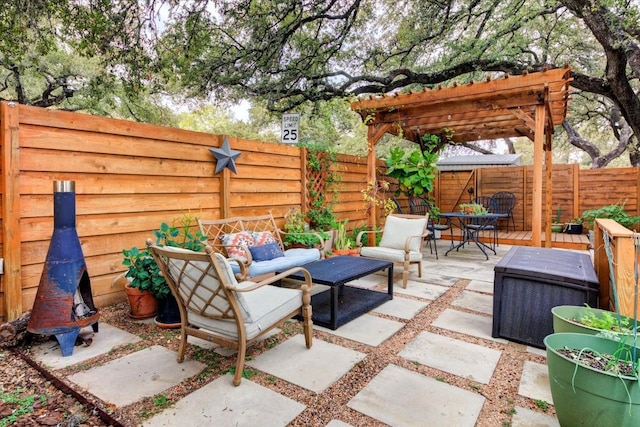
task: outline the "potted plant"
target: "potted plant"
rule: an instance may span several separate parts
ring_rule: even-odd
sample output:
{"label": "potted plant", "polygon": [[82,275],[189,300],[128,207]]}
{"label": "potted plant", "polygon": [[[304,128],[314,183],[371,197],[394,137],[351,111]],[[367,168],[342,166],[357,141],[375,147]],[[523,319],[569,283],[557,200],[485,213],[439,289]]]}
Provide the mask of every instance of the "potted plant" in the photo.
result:
{"label": "potted plant", "polygon": [[482,215],[487,214],[487,210],[482,204],[474,203],[464,203],[459,205],[461,212],[467,215]]}
{"label": "potted plant", "polygon": [[431,203],[429,211],[429,219],[430,223],[428,227],[433,233],[434,239],[440,239],[441,237],[442,231],[449,230],[449,224],[440,224],[440,208],[434,204]]}
{"label": "potted plant", "polygon": [[547,364],[553,401],[559,424],[565,426],[591,425],[602,427],[630,427],[640,425],[640,387],[638,381],[638,361],[633,347],[617,341],[600,336],[578,333],[554,333],[545,337],[544,342],[547,349]]}
{"label": "potted plant", "polygon": [[589,307],[588,305],[582,306],[563,305],[554,307],[552,309],[554,332],[571,332],[595,335],[605,332],[607,333],[620,335],[620,339],[629,342],[633,336],[634,330],[633,319],[610,311]]}
{"label": "potted plant", "polygon": [[582,217],[577,217],[575,218],[569,222],[564,224],[564,227],[563,232],[570,234],[582,234],[583,230],[583,223],[582,225],[583,220]]}
{"label": "potted plant", "polygon": [[124,258],[122,264],[127,267],[127,271],[121,274],[114,279],[114,284],[123,281],[125,291],[130,307],[129,316],[135,319],[144,319],[156,316],[157,312],[157,303],[155,292],[158,287],[164,287],[164,280],[159,274],[159,269],[147,249],[142,251],[135,247],[123,250]]}
{"label": "potted plant", "polygon": [[345,220],[338,223],[337,228],[334,239],[334,248],[333,253],[337,255],[348,255],[351,247],[351,241],[347,235],[346,226],[349,220]]}
{"label": "potted plant", "polygon": [[[580,312],[576,309],[562,309],[555,307],[552,311],[554,318],[554,328],[561,329],[570,327],[559,321],[561,317],[579,317],[580,323],[595,321],[598,327],[607,327],[617,324],[619,328],[624,323],[631,323],[632,327],[631,334],[601,332],[597,335],[592,335],[592,331],[585,329],[584,333],[566,332],[555,332],[544,338],[547,354],[547,364],[552,395],[557,417],[560,425],[596,425],[600,427],[628,427],[640,425],[640,366],[637,351],[637,319],[625,320],[616,309],[616,314],[606,314],[590,309]],[[636,273],[634,312],[637,312],[638,290],[638,277]],[[610,264],[614,262],[610,248],[606,248]],[[612,280],[613,294],[617,295],[615,280]],[[604,244],[609,245],[608,239]]]}
{"label": "potted plant", "polygon": [[[180,326],[179,309],[167,283],[161,275],[158,267],[148,249],[142,250],[135,247],[123,250],[124,259],[122,263],[127,269],[125,277],[129,279],[130,287],[142,291],[147,291],[153,295],[157,302],[157,314],[155,321],[158,326],[165,328],[176,328]],[[159,229],[153,232],[158,245],[177,247],[197,251],[203,250],[206,243],[206,238],[199,230],[195,231],[196,217],[186,214],[174,221],[173,226],[163,222]]]}

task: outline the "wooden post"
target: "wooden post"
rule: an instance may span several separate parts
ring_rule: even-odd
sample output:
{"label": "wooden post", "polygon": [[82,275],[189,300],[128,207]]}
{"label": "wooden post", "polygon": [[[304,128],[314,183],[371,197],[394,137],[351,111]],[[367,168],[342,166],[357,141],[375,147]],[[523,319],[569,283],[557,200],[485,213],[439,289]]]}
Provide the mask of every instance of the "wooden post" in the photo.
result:
{"label": "wooden post", "polygon": [[[542,174],[543,156],[544,134],[544,129],[546,109],[544,104],[538,104],[535,108],[535,122],[534,145],[534,158],[532,192],[532,246],[537,247],[541,247],[542,201]],[[549,232],[550,234],[550,224],[548,224]]]}
{"label": "wooden post", "polygon": [[1,278],[4,291],[4,304],[3,311],[7,322],[16,319],[22,315],[21,256],[20,207],[20,192],[19,187],[20,175],[19,150],[20,146],[19,135],[19,105],[12,102],[1,102],[0,107],[0,120],[2,124],[0,131],[0,142],[2,146],[1,159],[2,181],[2,257],[4,261],[4,272]]}
{"label": "wooden post", "polygon": [[553,194],[552,181],[553,166],[552,163],[551,136],[551,132],[546,132],[545,135],[546,139],[545,150],[545,171],[546,169],[545,193],[545,248],[552,248],[551,223],[551,215]]}
{"label": "wooden post", "polygon": [[[375,145],[391,126],[387,124],[378,125],[374,124],[368,124],[368,145],[367,168],[367,185],[372,182],[375,186],[377,182],[376,171],[376,166],[377,160],[375,150]],[[376,222],[377,215],[375,203],[369,202],[369,208],[368,225],[372,231],[376,226]]]}

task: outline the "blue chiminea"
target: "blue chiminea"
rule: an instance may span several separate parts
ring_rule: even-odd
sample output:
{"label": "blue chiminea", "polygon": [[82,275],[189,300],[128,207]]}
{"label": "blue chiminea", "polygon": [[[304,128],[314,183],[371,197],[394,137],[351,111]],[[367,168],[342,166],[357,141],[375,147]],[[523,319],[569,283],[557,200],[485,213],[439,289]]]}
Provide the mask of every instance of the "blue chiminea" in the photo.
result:
{"label": "blue chiminea", "polygon": [[63,356],[70,356],[81,328],[91,325],[94,332],[98,331],[99,312],[94,306],[89,276],[76,228],[75,181],[55,181],[54,186],[54,229],[37,293],[28,326],[28,331],[35,334],[54,335],[59,342]]}

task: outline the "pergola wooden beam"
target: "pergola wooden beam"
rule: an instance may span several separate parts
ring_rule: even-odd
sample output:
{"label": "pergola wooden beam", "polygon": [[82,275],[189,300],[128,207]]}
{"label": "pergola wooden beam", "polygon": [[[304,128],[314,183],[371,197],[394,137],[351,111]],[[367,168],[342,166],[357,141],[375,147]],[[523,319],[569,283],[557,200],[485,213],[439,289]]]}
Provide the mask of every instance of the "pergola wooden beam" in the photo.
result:
{"label": "pergola wooden beam", "polygon": [[[550,183],[551,153],[543,158],[542,153],[551,149],[551,135],[566,115],[569,94],[570,74],[571,69],[567,67],[516,76],[506,75],[502,78],[444,88],[439,88],[412,93],[395,93],[390,95],[372,96],[351,103],[351,108],[359,113],[369,128],[369,181],[375,181],[375,145],[384,133],[399,135],[408,140],[418,143],[424,134],[452,134],[450,142],[457,143],[525,136],[534,142],[534,187],[532,245],[541,245],[542,179],[543,164],[547,164],[547,193],[551,187]],[[375,211],[371,209],[369,224],[375,226]],[[546,241],[551,240],[549,230]],[[546,202],[545,209],[551,209]],[[546,216],[548,223],[550,212]]]}

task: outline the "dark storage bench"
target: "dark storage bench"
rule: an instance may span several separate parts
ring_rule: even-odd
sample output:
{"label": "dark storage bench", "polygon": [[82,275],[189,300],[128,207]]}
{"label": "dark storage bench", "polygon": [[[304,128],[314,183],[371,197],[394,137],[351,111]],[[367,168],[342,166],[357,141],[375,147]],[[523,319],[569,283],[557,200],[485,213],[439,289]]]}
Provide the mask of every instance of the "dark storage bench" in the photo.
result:
{"label": "dark storage bench", "polygon": [[499,337],[544,349],[543,338],[553,332],[551,308],[560,305],[575,305],[582,306],[586,303],[593,307],[597,307],[599,283],[590,257],[586,254],[556,249],[525,247],[512,247],[495,267],[492,336]]}

